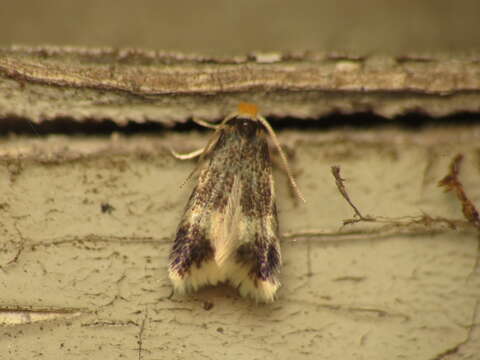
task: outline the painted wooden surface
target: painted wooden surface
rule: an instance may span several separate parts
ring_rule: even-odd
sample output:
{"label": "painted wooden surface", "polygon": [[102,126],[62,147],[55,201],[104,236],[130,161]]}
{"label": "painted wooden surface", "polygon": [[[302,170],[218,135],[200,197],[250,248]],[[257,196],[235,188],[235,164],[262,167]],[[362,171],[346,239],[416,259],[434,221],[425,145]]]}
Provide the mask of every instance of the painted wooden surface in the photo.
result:
{"label": "painted wooden surface", "polygon": [[338,192],[329,167],[339,164],[351,198],[364,214],[389,217],[428,216],[464,221],[460,204],[453,193],[444,193],[436,184],[446,174],[451,160],[458,152],[465,155],[460,177],[470,198],[480,208],[480,130],[476,126],[411,130],[374,128],[369,130],[279,132],[280,140],[292,154],[291,163],[307,203],[297,204],[289,190],[286,175],[277,170],[276,183],[284,262],[281,277],[282,285],[275,303],[261,306],[239,297],[234,289],[225,286],[206,289],[187,297],[172,296],[166,270],[168,254],[176,227],[193,184],[181,185],[195,167],[194,162],[174,160],[167,151],[169,145],[182,150],[195,149],[206,142],[207,134],[167,134],[157,137],[63,137],[3,139],[0,148],[0,346],[2,359],[62,358],[73,359],[184,359],[188,358],[287,359],[473,359],[480,351],[480,312],[479,231],[464,225],[451,230],[445,223],[423,223],[378,230],[386,224],[359,223],[342,227],[342,222],[354,213]]}

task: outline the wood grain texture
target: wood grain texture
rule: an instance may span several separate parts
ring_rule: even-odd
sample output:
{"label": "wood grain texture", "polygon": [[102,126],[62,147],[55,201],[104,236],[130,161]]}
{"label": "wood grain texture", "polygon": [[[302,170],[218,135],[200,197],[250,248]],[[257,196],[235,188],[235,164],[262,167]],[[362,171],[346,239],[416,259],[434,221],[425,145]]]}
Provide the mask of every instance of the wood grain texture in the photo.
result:
{"label": "wood grain texture", "polygon": [[193,116],[200,116],[206,119],[218,119],[227,114],[238,102],[247,101],[262,104],[262,114],[303,119],[315,119],[322,115],[336,113],[371,112],[389,117],[411,112],[420,112],[436,116],[450,115],[457,112],[480,111],[480,57],[474,55],[452,58],[445,56],[357,57],[331,53],[256,53],[235,57],[210,57],[130,49],[114,49],[39,47],[12,47],[0,49],[0,117],[22,117],[38,122],[48,119],[63,117],[79,120],[96,120],[109,119],[117,123],[152,121],[168,125],[185,121]]}

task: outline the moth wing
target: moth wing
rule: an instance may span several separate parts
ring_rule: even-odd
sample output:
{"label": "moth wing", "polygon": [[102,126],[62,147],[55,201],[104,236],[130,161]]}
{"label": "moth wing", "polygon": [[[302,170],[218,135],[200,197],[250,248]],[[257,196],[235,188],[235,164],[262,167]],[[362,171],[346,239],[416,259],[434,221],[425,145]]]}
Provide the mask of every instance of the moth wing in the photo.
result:
{"label": "moth wing", "polygon": [[214,244],[215,252],[214,261],[221,267],[229,259],[238,246],[238,240],[240,233],[240,229],[239,225],[241,221],[242,213],[240,207],[241,189],[242,189],[239,177],[235,175],[232,187],[223,216],[219,221],[213,221],[218,224],[217,226],[212,228],[212,239]]}
{"label": "moth wing", "polygon": [[223,232],[222,221],[222,215],[216,210],[215,199],[215,194],[219,193],[224,185],[222,179],[217,179],[212,169],[212,164],[208,164],[201,169],[198,184],[194,189],[186,206],[184,214],[178,227],[173,247],[170,254],[169,276],[176,292],[181,294],[195,290],[206,285],[214,285],[227,279],[225,272],[221,270],[215,260],[215,233]]}
{"label": "moth wing", "polygon": [[249,175],[250,182],[242,181],[241,199],[240,199],[242,215],[238,224],[240,236],[237,240],[238,246],[233,261],[235,265],[229,275],[230,282],[238,287],[239,291],[242,296],[250,297],[260,302],[272,302],[276,292],[280,286],[278,276],[281,264],[281,255],[278,234],[278,226],[276,208],[274,200],[274,185],[271,171],[255,171]]}
{"label": "moth wing", "polygon": [[[198,183],[188,202],[178,230],[170,258],[169,275],[176,292],[183,293],[207,285],[227,281],[238,288],[241,295],[263,302],[273,301],[275,293],[280,285],[278,275],[281,262],[276,209],[274,198],[274,187],[267,141],[262,133],[245,131],[245,123],[239,123],[226,130],[222,130],[216,140],[210,145],[203,169],[200,174]],[[246,127],[258,126],[251,121]],[[243,141],[242,136],[249,136],[248,141]]]}

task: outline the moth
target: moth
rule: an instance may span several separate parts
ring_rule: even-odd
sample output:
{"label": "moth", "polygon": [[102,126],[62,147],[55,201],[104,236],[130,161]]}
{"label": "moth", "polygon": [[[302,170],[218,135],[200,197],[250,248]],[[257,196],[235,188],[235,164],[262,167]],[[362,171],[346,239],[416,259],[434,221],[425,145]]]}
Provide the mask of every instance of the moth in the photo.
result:
{"label": "moth", "polygon": [[298,196],[303,199],[290,172],[286,157],[273,130],[265,118],[259,115],[257,106],[251,104],[243,103],[238,106],[238,111],[226,117],[220,125],[200,122],[202,125],[215,128],[214,135],[203,149],[188,154],[175,156],[184,159],[200,156],[200,161],[198,181],[191,194],[180,222],[169,258],[169,274],[175,293],[184,294],[205,286],[226,282],[238,289],[240,295],[251,298],[258,302],[272,302],[276,292],[280,285],[279,274],[282,261],[280,249],[278,224],[274,184],[267,134],[271,137],[278,150],[292,185]]}

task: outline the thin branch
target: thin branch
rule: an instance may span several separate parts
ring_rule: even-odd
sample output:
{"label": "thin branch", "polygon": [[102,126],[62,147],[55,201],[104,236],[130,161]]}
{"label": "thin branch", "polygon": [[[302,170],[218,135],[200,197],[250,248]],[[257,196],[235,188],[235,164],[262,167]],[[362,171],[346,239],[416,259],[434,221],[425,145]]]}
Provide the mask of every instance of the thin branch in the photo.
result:
{"label": "thin branch", "polygon": [[[393,218],[378,216],[364,216],[351,199],[344,184],[345,180],[341,177],[340,166],[332,166],[331,170],[336,182],[337,188],[342,196],[352,208],[355,213],[355,218],[343,220],[343,225],[347,225],[360,222],[365,222],[381,224],[384,225],[374,229],[354,229],[347,231],[343,230],[339,231],[305,230],[282,234],[282,238],[288,239],[307,238],[323,238],[327,239],[334,238],[337,240],[352,240],[371,239],[373,235],[384,238],[403,234],[414,235],[443,233],[448,230],[452,230],[468,232],[473,230],[472,225],[477,229],[477,218],[478,212],[466,196],[461,185],[457,178],[459,170],[459,157],[457,156],[451,166],[451,177],[454,181],[459,197],[464,205],[464,213],[467,220],[454,219],[450,219],[443,217],[434,217],[427,214],[423,214],[418,216],[406,216]],[[480,261],[477,260],[475,269]]]}
{"label": "thin branch", "polygon": [[454,191],[457,197],[462,205],[462,211],[466,219],[474,226],[480,231],[480,216],[478,211],[472,201],[468,198],[461,182],[459,179],[460,167],[464,157],[463,154],[457,154],[452,161],[450,165],[450,172],[443,179],[439,181],[438,186],[445,188],[445,192]]}
{"label": "thin branch", "polygon": [[331,166],[331,172],[335,179],[337,187],[340,193],[348,203],[353,209],[358,219],[352,219],[344,220],[344,225],[345,225],[361,221],[365,221],[370,222],[376,220],[370,216],[363,216],[356,206],[354,205],[349,196],[344,185],[345,179],[342,178],[340,174],[340,166]]}

